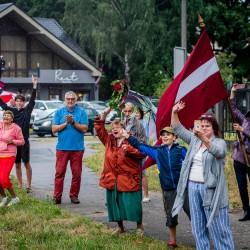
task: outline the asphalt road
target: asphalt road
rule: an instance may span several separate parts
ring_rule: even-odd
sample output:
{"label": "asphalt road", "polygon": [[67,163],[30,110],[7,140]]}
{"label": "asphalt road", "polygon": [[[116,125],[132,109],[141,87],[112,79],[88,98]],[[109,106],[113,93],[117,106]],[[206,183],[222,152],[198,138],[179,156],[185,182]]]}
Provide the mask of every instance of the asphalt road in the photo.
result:
{"label": "asphalt road", "polygon": [[[89,218],[103,223],[111,227],[115,227],[117,223],[108,223],[107,214],[105,204],[105,190],[99,186],[99,180],[97,175],[84,165],[83,167],[81,190],[79,197],[81,203],[78,205],[70,204],[69,193],[71,178],[70,168],[68,167],[65,178],[64,191],[60,207],[85,216]],[[30,140],[31,150],[31,163],[33,171],[32,188],[32,195],[38,198],[43,199],[52,198],[53,192],[53,186],[55,170],[55,148],[57,140],[56,138],[46,137],[41,139],[36,136],[32,136]],[[158,238],[162,240],[168,240],[168,232],[165,223],[165,218],[162,200],[161,193],[157,192],[150,192],[150,196],[151,202],[143,204],[143,221],[145,229],[145,235]],[[238,223],[238,218],[242,215],[235,211],[231,211],[230,216],[231,224],[233,232],[236,250],[246,249],[250,249],[250,236],[249,238],[250,221]],[[179,224],[177,227],[177,243],[180,244],[191,247],[195,247],[195,242],[192,235],[190,223],[185,213],[184,212],[179,215]],[[90,149],[91,144],[96,142],[85,141],[86,150],[83,157],[87,157],[95,153],[95,150]],[[124,224],[128,230],[132,232],[135,228],[135,223],[128,222]],[[25,180],[25,171],[23,167],[23,177]]]}

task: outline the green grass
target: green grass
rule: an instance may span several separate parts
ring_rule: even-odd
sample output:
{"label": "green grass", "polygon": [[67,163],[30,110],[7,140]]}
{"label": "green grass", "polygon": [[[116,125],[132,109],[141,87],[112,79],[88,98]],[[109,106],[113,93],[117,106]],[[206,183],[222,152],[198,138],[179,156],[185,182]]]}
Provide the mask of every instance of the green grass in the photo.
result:
{"label": "green grass", "polygon": [[[22,190],[17,190],[17,193],[21,200],[21,202],[12,207],[5,207],[0,209],[0,249],[18,249],[22,250],[35,249],[73,249],[77,250],[82,249],[90,250],[99,249],[117,250],[134,249],[142,250],[149,249],[155,250],[160,249],[166,249],[166,243],[156,239],[136,235],[133,233],[128,233],[121,235],[111,235],[112,230],[100,223],[94,222],[80,215],[73,214],[65,210],[60,209],[57,205],[53,204],[50,199],[43,201],[38,200],[28,195]],[[183,247],[179,249],[191,249]]]}

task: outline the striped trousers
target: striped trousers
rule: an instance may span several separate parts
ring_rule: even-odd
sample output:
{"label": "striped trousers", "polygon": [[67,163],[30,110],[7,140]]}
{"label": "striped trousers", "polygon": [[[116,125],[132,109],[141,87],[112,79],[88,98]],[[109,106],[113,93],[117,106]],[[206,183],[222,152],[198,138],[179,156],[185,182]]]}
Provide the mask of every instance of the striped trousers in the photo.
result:
{"label": "striped trousers", "polygon": [[206,227],[207,222],[211,214],[211,210],[202,206],[207,187],[203,184],[189,181],[188,188],[191,219],[192,232],[195,238],[197,250],[210,250],[210,240],[209,235],[211,236],[215,250],[233,250],[234,248],[233,238],[228,214],[228,207],[221,208],[217,216],[213,220],[209,228]]}

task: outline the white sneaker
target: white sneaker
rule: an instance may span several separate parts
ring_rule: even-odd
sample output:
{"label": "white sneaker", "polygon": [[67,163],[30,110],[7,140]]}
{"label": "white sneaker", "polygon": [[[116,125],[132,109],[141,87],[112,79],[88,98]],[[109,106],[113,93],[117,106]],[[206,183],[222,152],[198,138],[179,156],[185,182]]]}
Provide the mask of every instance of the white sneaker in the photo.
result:
{"label": "white sneaker", "polygon": [[21,201],[20,200],[18,197],[15,197],[14,199],[13,197],[7,206],[11,206]]}
{"label": "white sneaker", "polygon": [[3,198],[0,204],[0,207],[2,207],[6,206],[8,199],[7,195],[6,197]]}
{"label": "white sneaker", "polygon": [[148,197],[144,197],[142,201],[144,203],[148,203],[150,200],[150,198]]}

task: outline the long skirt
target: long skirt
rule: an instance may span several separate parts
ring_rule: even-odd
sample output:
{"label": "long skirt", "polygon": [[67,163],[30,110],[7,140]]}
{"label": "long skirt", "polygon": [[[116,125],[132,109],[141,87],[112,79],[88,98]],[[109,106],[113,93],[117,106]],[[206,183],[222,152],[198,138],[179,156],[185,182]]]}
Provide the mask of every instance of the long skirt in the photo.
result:
{"label": "long skirt", "polygon": [[117,189],[116,184],[114,190],[106,190],[106,196],[107,206],[108,216],[109,222],[116,222],[124,220],[138,222],[142,222],[142,204],[141,199],[142,199],[140,191],[130,192],[121,192],[117,191]]}

